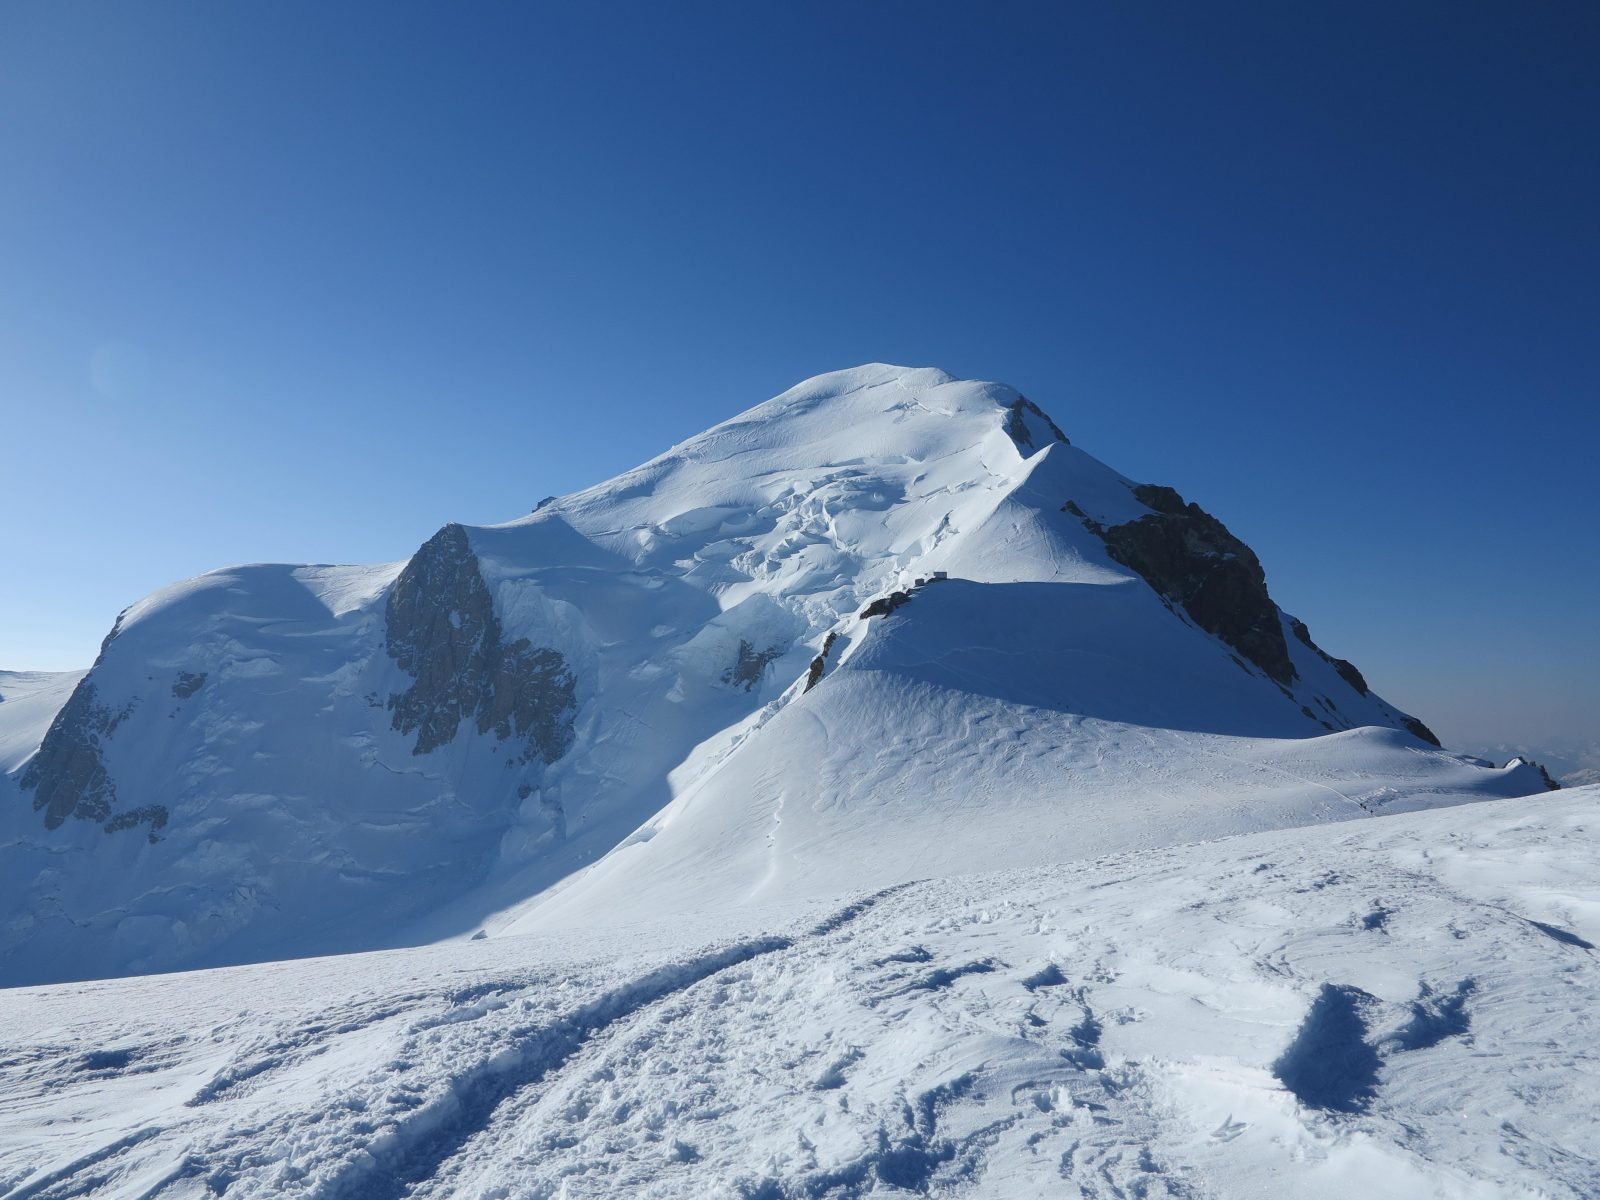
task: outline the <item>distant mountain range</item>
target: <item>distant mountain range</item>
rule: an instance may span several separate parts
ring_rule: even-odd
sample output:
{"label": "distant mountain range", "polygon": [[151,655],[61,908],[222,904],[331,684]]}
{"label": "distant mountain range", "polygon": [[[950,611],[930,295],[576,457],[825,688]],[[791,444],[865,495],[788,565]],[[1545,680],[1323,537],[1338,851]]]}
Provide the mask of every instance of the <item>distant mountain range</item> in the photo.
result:
{"label": "distant mountain range", "polygon": [[1588,744],[1556,741],[1546,744],[1534,745],[1512,742],[1502,742],[1489,745],[1474,745],[1466,748],[1484,760],[1503,763],[1515,757],[1538,761],[1562,787],[1580,787],[1600,782],[1600,743]]}

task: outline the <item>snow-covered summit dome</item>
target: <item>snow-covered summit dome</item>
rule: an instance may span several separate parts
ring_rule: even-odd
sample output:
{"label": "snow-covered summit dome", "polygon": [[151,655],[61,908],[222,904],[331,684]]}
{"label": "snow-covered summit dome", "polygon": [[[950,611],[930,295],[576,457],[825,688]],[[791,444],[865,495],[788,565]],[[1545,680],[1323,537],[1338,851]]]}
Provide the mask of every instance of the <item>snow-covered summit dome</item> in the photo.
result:
{"label": "snow-covered summit dome", "polygon": [[13,768],[0,779],[0,905],[21,916],[0,932],[6,983],[354,949],[536,919],[681,906],[825,892],[941,871],[1069,858],[1125,846],[1542,789],[1531,768],[1488,770],[1430,749],[1426,728],[1371,693],[1356,668],[1323,652],[1272,600],[1258,559],[1217,520],[1170,489],[1135,483],[1090,456],[1016,389],[923,369],[872,364],[814,377],[620,475],[501,526],[440,528],[407,563],[372,567],[249,566],[218,571],[162,590],[128,610],[87,675],[48,704],[0,704],[0,742]]}

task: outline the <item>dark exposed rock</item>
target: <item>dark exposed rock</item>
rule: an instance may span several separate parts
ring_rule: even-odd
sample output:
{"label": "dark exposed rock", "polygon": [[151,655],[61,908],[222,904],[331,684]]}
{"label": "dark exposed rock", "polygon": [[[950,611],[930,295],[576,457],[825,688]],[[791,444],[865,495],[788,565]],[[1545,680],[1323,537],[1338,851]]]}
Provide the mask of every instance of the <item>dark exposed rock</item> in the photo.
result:
{"label": "dark exposed rock", "polygon": [[149,824],[148,839],[152,844],[161,840],[158,835],[160,830],[165,827],[169,819],[168,809],[162,805],[147,805],[117,814],[102,827],[106,833],[113,833]]}
{"label": "dark exposed rock", "polygon": [[783,648],[779,646],[770,646],[759,651],[747,640],[741,639],[737,658],[734,664],[723,673],[722,682],[742,687],[748,692],[759,682],[767,666],[782,654]]}
{"label": "dark exposed rock", "polygon": [[1028,414],[1036,419],[1035,429],[1040,424],[1049,431],[1050,437],[1061,443],[1070,445],[1069,439],[1041,408],[1020,395],[1007,412],[1004,429],[1020,449],[1032,450],[1036,448],[1033,433],[1030,429],[1026,418]]}
{"label": "dark exposed rock", "polygon": [[887,615],[911,600],[911,592],[907,590],[898,590],[873,601],[859,614],[861,619]]}
{"label": "dark exposed rock", "polygon": [[34,791],[33,809],[43,810],[46,829],[57,829],[68,817],[101,822],[110,817],[116,800],[116,787],[102,760],[102,748],[132,709],[132,703],[118,710],[100,704],[91,671],[78,685],[51,724],[38,751],[21,777],[21,787]]}
{"label": "dark exposed rock", "polygon": [[[1169,605],[1180,604],[1194,622],[1240,652],[1293,697],[1286,686],[1298,678],[1283,633],[1282,618],[1266,588],[1264,572],[1254,553],[1219,521],[1168,486],[1146,484],[1133,487],[1134,496],[1154,513],[1110,528],[1100,524],[1069,498],[1061,507],[1104,541],[1111,558],[1139,573]],[[1368,682],[1351,662],[1329,655],[1314,642],[1305,623],[1291,618],[1288,626],[1295,637],[1327,663],[1361,697],[1369,696]],[[1417,718],[1390,713],[1409,733],[1435,746],[1441,745],[1433,733]],[[1319,695],[1315,701],[1341,722],[1341,727],[1352,727],[1327,698]],[[1249,670],[1238,656],[1233,659],[1242,669]],[[1302,712],[1317,719],[1303,704]],[[1336,725],[1320,721],[1330,731]]]}
{"label": "dark exposed rock", "polygon": [[1336,672],[1360,695],[1367,696],[1369,689],[1367,683],[1358,669],[1350,661],[1330,656],[1328,660],[1333,666]]}
{"label": "dark exposed rock", "polygon": [[498,629],[490,597],[462,526],[450,523],[422,545],[398,578],[386,604],[386,648],[390,657],[417,682],[405,692],[391,695],[387,704],[393,713],[393,727],[403,733],[418,732],[414,754],[428,753],[454,739],[461,719],[476,713],[491,669],[488,662],[498,643]]}
{"label": "dark exposed rock", "polygon": [[918,579],[912,587],[895,591],[873,601],[858,614],[860,619],[887,615],[910,601],[916,593],[926,586],[948,580],[948,574],[944,571],[934,571],[930,578]]}
{"label": "dark exposed rock", "polygon": [[527,638],[517,640],[500,654],[487,690],[479,707],[478,728],[480,733],[492,732],[503,742],[514,734],[527,740],[547,763],[559,758],[570,745],[573,713],[575,709],[575,681],[561,654],[553,649],[533,646]]}
{"label": "dark exposed rock", "polygon": [[1367,683],[1358,669],[1348,661],[1331,656],[1312,640],[1307,625],[1302,621],[1295,619],[1291,621],[1291,628],[1296,638],[1334,668],[1337,673],[1360,695],[1367,696],[1369,689]]}
{"label": "dark exposed rock", "polygon": [[186,699],[194,695],[204,684],[207,678],[207,672],[192,673],[186,672],[180,672],[172,687],[172,694],[179,699]]}
{"label": "dark exposed rock", "polygon": [[479,733],[493,732],[501,741],[516,735],[526,740],[530,754],[551,763],[571,746],[576,708],[575,679],[560,652],[522,639],[506,646],[492,600],[462,526],[450,523],[422,545],[396,581],[386,604],[386,650],[415,681],[411,687],[388,698],[394,730],[418,736],[412,753],[425,754],[454,740],[461,720],[475,718]]}
{"label": "dark exposed rock", "polygon": [[[109,648],[121,629],[121,614],[101,645],[100,655],[51,724],[39,748],[20,778],[22,789],[34,791],[33,810],[43,812],[46,829],[58,828],[69,818],[99,822],[107,834],[148,824],[151,843],[160,840],[156,833],[168,823],[168,811],[164,805],[150,805],[115,813],[116,786],[102,756],[107,743],[136,707],[132,699],[118,709],[101,703],[94,677]],[[194,679],[193,687],[182,695],[191,695],[204,681],[206,676],[181,673],[178,684]]]}
{"label": "dark exposed rock", "polygon": [[1406,730],[1420,739],[1437,747],[1441,746],[1440,741],[1426,725],[1417,718],[1406,715],[1403,719],[1403,725]]}
{"label": "dark exposed rock", "polygon": [[1186,505],[1180,493],[1167,485],[1141,484],[1132,488],[1135,498],[1156,512],[1171,516],[1182,516],[1186,510]]}
{"label": "dark exposed rock", "polygon": [[1111,556],[1143,577],[1168,604],[1180,604],[1196,624],[1235,649],[1282,686],[1298,677],[1287,650],[1277,609],[1267,591],[1264,572],[1254,552],[1196,504],[1186,504],[1174,489],[1153,484],[1135,487],[1133,495],[1153,513],[1109,528],[1087,517],[1069,500],[1070,510],[1104,541]]}
{"label": "dark exposed rock", "polygon": [[803,691],[808,692],[819,682],[825,670],[827,658],[836,642],[837,636],[836,632],[829,632],[826,637],[820,653],[810,662],[806,683]]}

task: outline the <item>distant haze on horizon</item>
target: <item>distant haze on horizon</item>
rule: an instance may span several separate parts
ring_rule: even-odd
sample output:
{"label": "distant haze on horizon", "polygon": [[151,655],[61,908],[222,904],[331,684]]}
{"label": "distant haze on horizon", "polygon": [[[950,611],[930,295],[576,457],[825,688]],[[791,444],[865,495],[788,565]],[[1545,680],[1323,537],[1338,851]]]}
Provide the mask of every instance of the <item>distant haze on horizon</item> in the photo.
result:
{"label": "distant haze on horizon", "polygon": [[1261,555],[1275,598],[1393,702],[1423,717],[1452,747],[1600,745],[1600,549],[1593,497],[1600,430],[1600,8],[1573,3],[1498,9],[1447,5],[997,6],[502,6],[473,13],[415,4],[219,6],[187,2],[140,9],[23,2],[0,13],[0,250],[0,407],[7,448],[0,544],[0,669],[86,667],[119,610],[166,583],[236,561],[383,561],[403,559],[446,520],[495,523],[615,474],[811,375],[872,360],[931,366],[1022,388],[1084,449],[1129,476],[1171,485],[1223,520]]}

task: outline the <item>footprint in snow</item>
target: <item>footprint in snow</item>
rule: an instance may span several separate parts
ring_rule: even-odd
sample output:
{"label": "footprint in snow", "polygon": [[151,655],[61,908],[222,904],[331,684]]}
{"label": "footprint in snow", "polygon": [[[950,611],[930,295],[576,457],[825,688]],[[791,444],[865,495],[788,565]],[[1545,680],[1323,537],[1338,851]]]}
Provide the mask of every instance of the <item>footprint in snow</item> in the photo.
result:
{"label": "footprint in snow", "polygon": [[1056,963],[1049,963],[1044,967],[1021,980],[1022,986],[1030,992],[1045,988],[1065,985],[1068,981]]}
{"label": "footprint in snow", "polygon": [[860,1050],[853,1050],[834,1061],[818,1078],[813,1085],[814,1091],[835,1090],[843,1086],[847,1080],[845,1069],[853,1064],[863,1056]]}
{"label": "footprint in snow", "polygon": [[1239,1136],[1249,1127],[1247,1122],[1234,1121],[1230,1112],[1221,1125],[1210,1134],[1211,1139],[1225,1142],[1233,1140]]}

